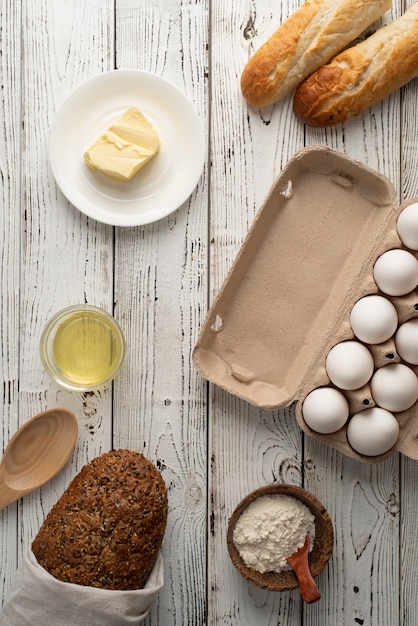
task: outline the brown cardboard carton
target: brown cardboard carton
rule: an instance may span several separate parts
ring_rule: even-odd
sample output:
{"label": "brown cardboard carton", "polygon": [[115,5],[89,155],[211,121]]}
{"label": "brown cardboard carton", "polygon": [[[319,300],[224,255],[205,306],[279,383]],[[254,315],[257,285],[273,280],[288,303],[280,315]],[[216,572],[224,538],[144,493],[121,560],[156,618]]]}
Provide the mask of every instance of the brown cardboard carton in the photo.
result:
{"label": "brown cardboard carton", "polygon": [[[303,420],[301,406],[306,395],[317,387],[330,384],[325,369],[325,357],[332,346],[345,339],[354,339],[349,320],[350,309],[361,296],[379,292],[373,278],[373,262],[386,250],[402,246],[396,231],[396,219],[403,207],[397,207],[395,191],[389,180],[370,168],[324,146],[312,146],[297,153],[277,177],[259,211],[224,283],[207,316],[193,353],[194,365],[203,377],[253,405],[271,409],[288,405],[296,400],[296,418],[301,428],[310,435],[354,458],[370,463],[381,461],[396,449],[413,458],[418,458],[416,406],[396,416],[400,425],[400,435],[394,449],[377,457],[366,457],[356,453],[346,441],[345,427],[330,435],[321,435],[311,430]],[[401,298],[391,298],[397,309],[400,322],[418,315],[418,294],[414,293]],[[391,362],[401,362],[391,339],[384,344],[369,347],[373,354],[376,368]],[[375,404],[367,386],[354,392],[345,392],[352,413]]]}

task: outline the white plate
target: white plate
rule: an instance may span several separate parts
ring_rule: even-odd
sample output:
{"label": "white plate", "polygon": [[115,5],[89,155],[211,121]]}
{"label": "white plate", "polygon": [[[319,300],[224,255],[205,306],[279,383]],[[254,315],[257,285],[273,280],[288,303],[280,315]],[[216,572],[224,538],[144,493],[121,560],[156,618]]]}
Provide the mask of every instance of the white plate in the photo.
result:
{"label": "white plate", "polygon": [[[101,222],[121,226],[143,225],[163,218],[181,206],[192,193],[201,175],[205,158],[205,145],[203,129],[193,105],[178,88],[166,80],[150,73],[134,70],[114,70],[94,77],[76,89],[68,98],[58,112],[52,127],[49,150],[51,166],[56,182],[69,201],[83,213]],[[96,171],[90,170],[84,162],[83,154],[98,137],[131,106],[137,106],[155,127],[160,137],[161,145],[160,152],[128,182],[115,181]]]}

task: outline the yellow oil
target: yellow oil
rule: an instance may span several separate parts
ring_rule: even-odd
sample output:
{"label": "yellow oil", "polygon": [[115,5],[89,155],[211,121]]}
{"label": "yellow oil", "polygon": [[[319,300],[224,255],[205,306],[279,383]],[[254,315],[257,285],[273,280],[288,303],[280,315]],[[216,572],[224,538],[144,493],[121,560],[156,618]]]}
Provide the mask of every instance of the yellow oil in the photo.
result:
{"label": "yellow oil", "polygon": [[52,346],[52,350],[56,368],[61,372],[62,379],[69,384],[81,386],[89,386],[103,383],[112,378],[115,371],[120,365],[123,358],[124,347],[123,340],[112,320],[95,311],[87,310],[76,312],[61,323],[55,335]]}

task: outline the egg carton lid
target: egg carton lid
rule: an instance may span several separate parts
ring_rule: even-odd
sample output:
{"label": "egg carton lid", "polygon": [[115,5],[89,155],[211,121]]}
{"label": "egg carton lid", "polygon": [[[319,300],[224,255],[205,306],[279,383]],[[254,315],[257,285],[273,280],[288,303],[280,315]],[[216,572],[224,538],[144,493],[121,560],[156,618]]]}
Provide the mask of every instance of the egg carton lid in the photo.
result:
{"label": "egg carton lid", "polygon": [[[315,434],[306,428],[300,415],[300,402],[315,386],[326,383],[325,360],[328,350],[339,341],[353,338],[348,314],[357,299],[377,290],[372,273],[373,264],[383,249],[399,246],[395,220],[399,212],[394,186],[386,177],[365,165],[325,146],[315,145],[297,152],[278,175],[261,206],[224,282],[205,319],[193,352],[193,364],[204,378],[253,405],[273,410],[299,400],[296,414],[299,425],[310,434],[352,456],[366,460],[349,448],[343,431],[332,437]],[[398,448],[413,458],[410,440],[403,444],[401,439]],[[413,426],[406,432],[407,415],[401,425],[405,432],[405,441],[413,436]]]}

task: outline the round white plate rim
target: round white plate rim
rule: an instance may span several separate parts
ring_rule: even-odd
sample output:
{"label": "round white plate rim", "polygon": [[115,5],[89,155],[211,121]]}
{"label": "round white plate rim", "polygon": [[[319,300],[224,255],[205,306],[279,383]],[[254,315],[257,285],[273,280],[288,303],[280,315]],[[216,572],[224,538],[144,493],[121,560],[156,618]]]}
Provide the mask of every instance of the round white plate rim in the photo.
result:
{"label": "round white plate rim", "polygon": [[[166,217],[181,206],[191,195],[201,176],[205,160],[205,144],[203,128],[197,112],[189,99],[178,87],[165,78],[144,70],[118,69],[96,75],[74,89],[60,107],[52,125],[49,144],[50,165],[57,185],[68,200],[82,213],[99,221],[116,226],[136,226],[148,224]],[[152,115],[153,97],[156,103],[159,96],[163,100],[165,95],[170,94],[167,111],[158,111],[166,117],[186,121],[193,144],[188,146],[187,158],[191,171],[183,173],[187,178],[174,201],[165,203],[163,207],[144,209],[145,202],[136,199],[130,200],[128,194],[126,200],[118,195],[110,201],[121,207],[123,203],[136,209],[127,213],[100,207],[100,201],[107,195],[95,190],[95,184],[100,189],[100,181],[89,186],[84,179],[88,177],[105,177],[89,170],[85,164],[81,154],[77,154],[77,164],[74,169],[75,182],[62,170],[60,151],[64,143],[63,138],[64,130],[74,111],[80,107],[80,101],[91,96],[97,87],[113,87],[109,96],[108,107],[117,101],[122,113],[129,105],[120,105],[124,98],[123,85],[152,87],[151,105],[147,101],[143,107],[151,106],[151,114],[144,112],[150,119]],[[159,154],[133,178],[137,179],[144,171],[147,178],[157,186],[157,179],[152,172],[158,172],[158,159],[165,159],[165,168],[179,167],[179,159],[171,159],[169,154],[164,157]],[[119,184],[121,188],[128,189],[131,181]],[[174,121],[170,126],[170,132],[177,133]],[[121,96],[115,94],[118,86],[122,86]],[[98,109],[93,113],[98,114],[101,107],[99,103],[93,105]],[[170,190],[162,185],[161,190],[166,193]],[[90,131],[92,141],[98,136]],[[87,194],[78,188],[84,187],[88,189]],[[173,135],[171,143],[179,139]],[[163,171],[159,179],[164,183]],[[140,103],[132,103],[141,109]],[[159,121],[150,120],[157,126]],[[165,149],[162,139],[162,154]]]}

